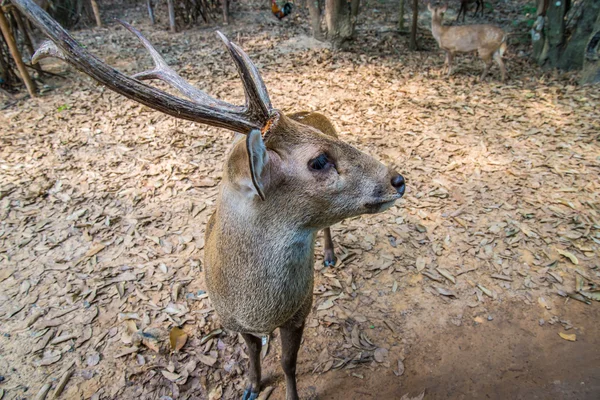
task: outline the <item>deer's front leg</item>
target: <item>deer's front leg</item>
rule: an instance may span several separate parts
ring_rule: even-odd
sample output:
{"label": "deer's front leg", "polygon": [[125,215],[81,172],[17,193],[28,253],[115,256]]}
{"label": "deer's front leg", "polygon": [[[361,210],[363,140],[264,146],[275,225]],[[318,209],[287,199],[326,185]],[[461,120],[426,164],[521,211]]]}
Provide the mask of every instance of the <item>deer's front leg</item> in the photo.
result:
{"label": "deer's front leg", "polygon": [[328,227],[323,230],[324,236],[324,260],[323,262],[325,267],[333,267],[336,263],[336,259],[334,251],[334,247],[331,234],[331,229]]}
{"label": "deer's front leg", "polygon": [[249,360],[249,384],[244,392],[242,400],[253,400],[257,399],[260,389],[261,372],[260,357],[262,342],[261,338],[248,334],[241,333],[247,345]]}
{"label": "deer's front leg", "polygon": [[280,333],[282,349],[282,355],[281,362],[286,378],[286,400],[299,400],[296,383],[296,368],[298,351],[300,346],[304,327],[304,323],[299,327],[293,326],[293,324],[288,325],[280,328]]}

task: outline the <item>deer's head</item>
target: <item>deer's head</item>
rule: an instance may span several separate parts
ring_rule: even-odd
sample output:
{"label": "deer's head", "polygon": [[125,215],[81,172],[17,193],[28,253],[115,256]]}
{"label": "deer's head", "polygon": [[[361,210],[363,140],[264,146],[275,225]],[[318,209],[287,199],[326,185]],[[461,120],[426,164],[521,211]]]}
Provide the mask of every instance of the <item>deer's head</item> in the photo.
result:
{"label": "deer's head", "polygon": [[[149,52],[156,68],[129,77],[117,71],[90,54],[41,9],[30,0],[12,0],[14,4],[52,39],[43,44],[34,57],[34,62],[41,58],[51,56],[60,58],[117,93],[172,116],[227,129],[244,134],[245,140],[236,142],[227,160],[224,170],[223,189],[234,203],[252,204],[252,210],[280,211],[280,218],[288,218],[308,227],[321,228],[351,216],[382,211],[390,206],[404,194],[405,184],[403,177],[370,156],[339,140],[331,123],[323,117],[319,125],[303,123],[302,117],[291,118],[272,107],[266,87],[256,67],[243,50],[219,33],[236,66],[244,87],[247,103],[243,106],[233,105],[214,98],[185,81],[170,68],[159,54],[141,33],[125,22],[120,22],[138,38]],[[147,79],[162,80],[183,94],[187,99],[177,97],[143,83]]]}
{"label": "deer's head", "polygon": [[442,21],[444,15],[447,10],[447,5],[442,6],[438,7],[432,7],[430,3],[427,3],[427,7],[430,12],[431,12],[433,22],[434,21]]}

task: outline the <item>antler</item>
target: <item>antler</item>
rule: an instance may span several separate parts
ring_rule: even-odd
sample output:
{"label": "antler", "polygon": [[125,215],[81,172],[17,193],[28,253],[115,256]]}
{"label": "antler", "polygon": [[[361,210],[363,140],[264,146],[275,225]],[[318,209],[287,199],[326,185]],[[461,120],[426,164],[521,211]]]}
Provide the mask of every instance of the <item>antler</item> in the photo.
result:
{"label": "antler", "polygon": [[[155,68],[129,77],[106,64],[88,52],[80,45],[51,17],[31,0],[12,0],[12,3],[44,33],[50,38],[52,42],[46,42],[39,48],[34,57],[34,62],[44,57],[57,57],[67,62],[77,69],[116,92],[142,104],[175,117],[224,128],[246,134],[255,129],[261,129],[272,115],[273,109],[264,83],[256,67],[242,49],[230,42],[225,36],[218,32],[234,61],[243,84],[246,95],[246,106],[238,106],[216,99],[188,83],[170,68],[149,41],[137,30],[127,23],[120,21],[128,30],[135,34],[150,54],[155,64]],[[192,101],[180,98],[150,86],[140,81],[146,79],[160,79],[176,89]]]}

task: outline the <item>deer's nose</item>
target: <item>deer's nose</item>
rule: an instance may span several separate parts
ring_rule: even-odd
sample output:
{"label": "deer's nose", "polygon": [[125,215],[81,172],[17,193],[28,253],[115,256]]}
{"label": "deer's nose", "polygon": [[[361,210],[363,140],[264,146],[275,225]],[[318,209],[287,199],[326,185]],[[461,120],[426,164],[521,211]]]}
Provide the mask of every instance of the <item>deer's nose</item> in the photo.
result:
{"label": "deer's nose", "polygon": [[391,181],[391,185],[396,189],[399,194],[403,195],[405,191],[405,181],[404,177],[399,174],[395,173],[393,177],[392,175]]}

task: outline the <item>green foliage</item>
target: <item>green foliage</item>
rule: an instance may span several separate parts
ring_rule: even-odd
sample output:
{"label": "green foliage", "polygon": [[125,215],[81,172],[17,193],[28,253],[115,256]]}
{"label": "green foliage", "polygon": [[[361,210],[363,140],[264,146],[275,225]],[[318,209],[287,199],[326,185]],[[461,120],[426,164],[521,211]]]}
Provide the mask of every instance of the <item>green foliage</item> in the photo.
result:
{"label": "green foliage", "polygon": [[522,24],[526,26],[528,30],[532,28],[536,18],[537,7],[535,3],[528,3],[523,5],[521,9],[521,14],[526,18],[523,20],[518,22],[513,20],[513,24],[518,25]]}
{"label": "green foliage", "polygon": [[535,3],[530,3],[523,5],[521,9],[521,13],[526,16],[529,14],[529,15],[533,15],[536,14],[537,10],[537,7]]}
{"label": "green foliage", "polygon": [[71,106],[67,104],[62,104],[64,105],[59,106],[57,110],[58,112],[62,112],[62,111],[71,109]]}

